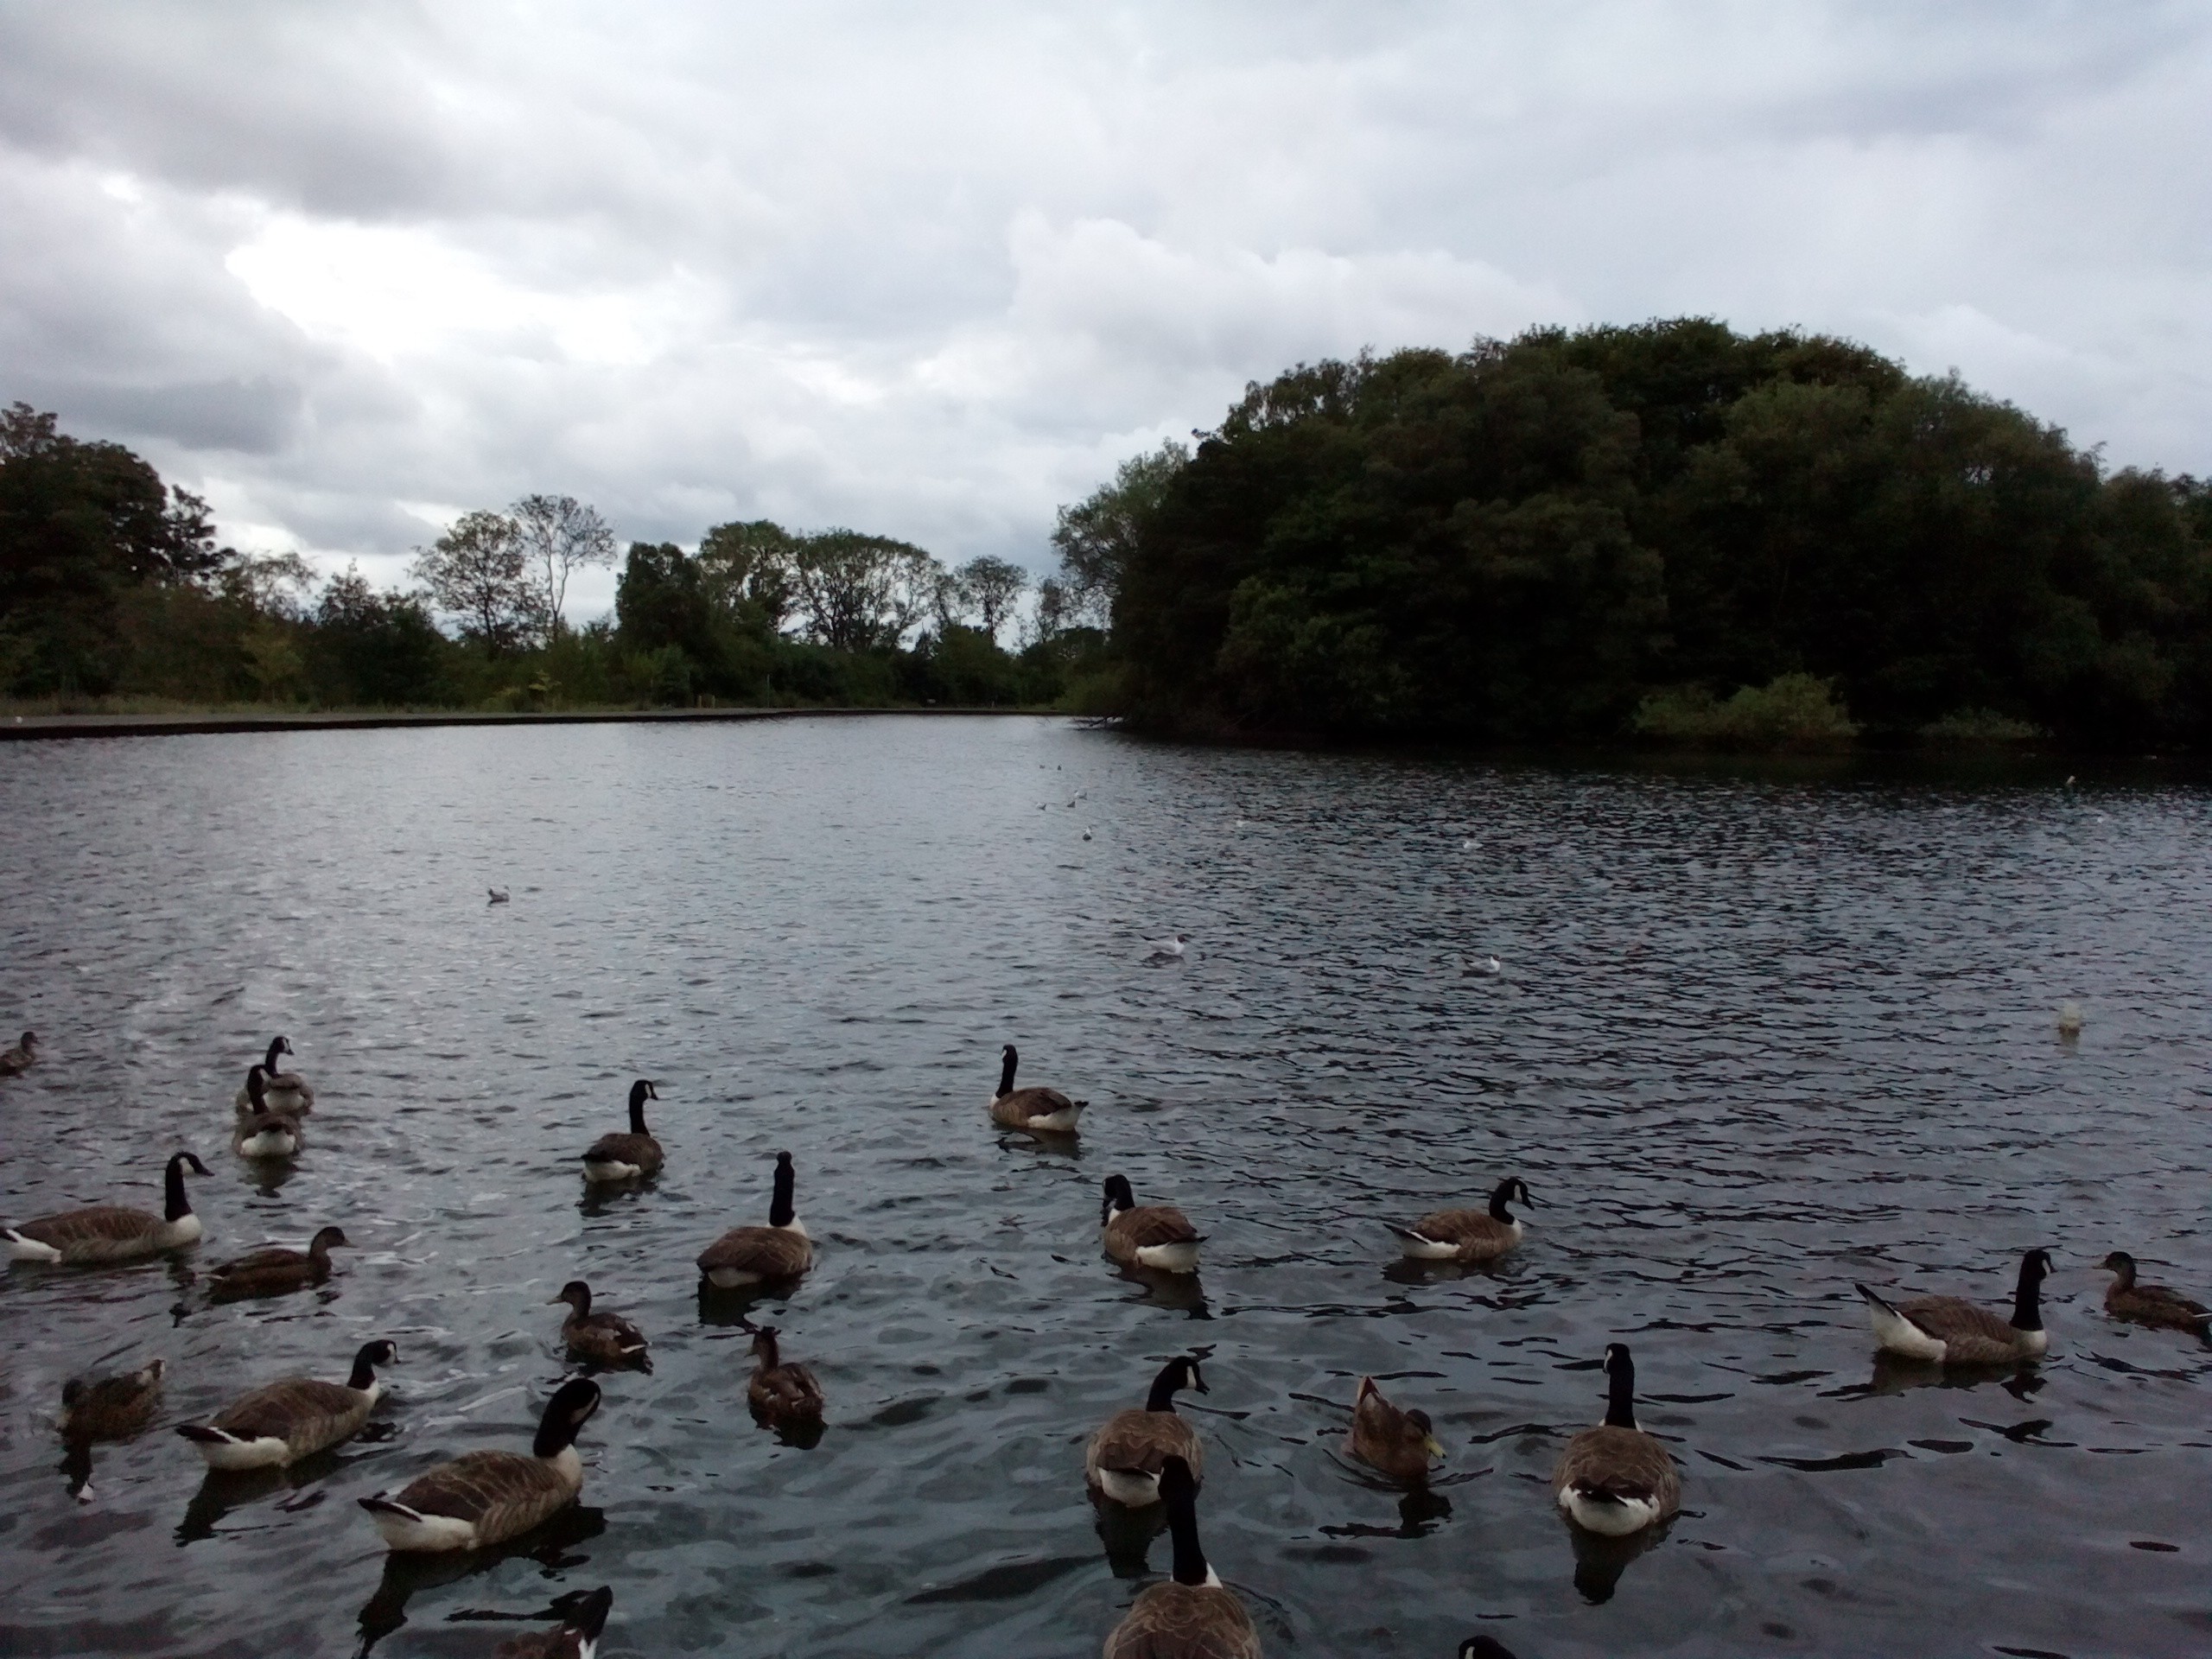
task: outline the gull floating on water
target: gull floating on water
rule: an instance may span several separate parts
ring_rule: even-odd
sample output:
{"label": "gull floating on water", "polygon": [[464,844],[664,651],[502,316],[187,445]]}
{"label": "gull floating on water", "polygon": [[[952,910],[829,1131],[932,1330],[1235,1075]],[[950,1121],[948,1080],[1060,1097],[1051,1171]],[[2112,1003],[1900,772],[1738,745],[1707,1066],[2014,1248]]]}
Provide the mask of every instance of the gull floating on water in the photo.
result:
{"label": "gull floating on water", "polygon": [[1495,976],[1503,973],[1503,964],[1499,958],[1493,955],[1485,955],[1469,959],[1460,959],[1460,972],[1466,976]]}
{"label": "gull floating on water", "polygon": [[505,904],[510,902],[510,893],[506,888],[489,887],[487,903],[493,905]]}
{"label": "gull floating on water", "polygon": [[1083,833],[1082,839],[1087,842],[1093,839],[1092,829],[1087,825]]}
{"label": "gull floating on water", "polygon": [[2061,1002],[2056,1014],[2057,1028],[2063,1035],[2069,1037],[2078,1036],[2082,1030],[2085,1021],[2083,1011],[2078,1002],[2069,999]]}
{"label": "gull floating on water", "polygon": [[1179,933],[1169,938],[1147,943],[1149,961],[1160,961],[1182,958],[1185,955],[1190,936]]}

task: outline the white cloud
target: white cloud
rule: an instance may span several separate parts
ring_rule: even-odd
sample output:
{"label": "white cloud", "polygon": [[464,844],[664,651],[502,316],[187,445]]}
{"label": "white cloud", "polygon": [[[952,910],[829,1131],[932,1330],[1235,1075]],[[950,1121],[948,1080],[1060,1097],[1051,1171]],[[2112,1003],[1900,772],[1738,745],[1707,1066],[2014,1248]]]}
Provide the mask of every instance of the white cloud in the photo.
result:
{"label": "white cloud", "polygon": [[630,537],[687,541],[730,515],[866,526],[963,558],[987,550],[1042,563],[1052,513],[1136,449],[1214,423],[1246,382],[1316,357],[1565,323],[1690,313],[1853,334],[1925,371],[1961,372],[2126,461],[2206,470],[2212,395],[2212,184],[2197,163],[2212,130],[2212,19],[2188,6],[2085,10],[1990,3],[1942,8],[1590,3],[1532,10],[1318,7],[776,10],[454,7],[14,8],[0,19],[0,394],[58,410],[72,429],[121,438],[210,498],[238,537],[396,576],[432,502],[495,505],[536,489],[590,498]]}

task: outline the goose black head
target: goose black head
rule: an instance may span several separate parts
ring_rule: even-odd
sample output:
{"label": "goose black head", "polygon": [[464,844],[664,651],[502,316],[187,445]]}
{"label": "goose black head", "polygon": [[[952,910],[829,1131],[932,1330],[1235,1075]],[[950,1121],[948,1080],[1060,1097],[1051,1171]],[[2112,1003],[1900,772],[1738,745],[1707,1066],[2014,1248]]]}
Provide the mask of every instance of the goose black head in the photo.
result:
{"label": "goose black head", "polygon": [[1126,1177],[1118,1173],[1104,1178],[1102,1225],[1110,1222],[1116,1213],[1135,1208],[1133,1190]]}
{"label": "goose black head", "polygon": [[576,1436],[599,1407],[602,1397],[599,1386],[587,1378],[574,1378],[563,1383],[546,1405],[532,1450],[541,1458],[555,1456],[572,1445]]}
{"label": "goose black head", "polygon": [[1184,1355],[1170,1359],[1155,1377],[1148,1395],[1147,1409],[1153,1411],[1173,1411],[1173,1394],[1186,1387],[1198,1393],[1209,1392],[1199,1369],[1199,1357],[1196,1355]]}
{"label": "goose black head", "polygon": [[1479,1635],[1463,1641],[1456,1659],[1515,1659],[1515,1656],[1497,1640],[1486,1635]]}
{"label": "goose black head", "polygon": [[347,1385],[357,1391],[367,1390],[373,1383],[376,1368],[397,1363],[398,1355],[396,1347],[389,1339],[376,1339],[365,1344],[357,1352]]}
{"label": "goose black head", "polygon": [[169,1165],[171,1170],[188,1169],[194,1174],[205,1176],[210,1173],[195,1154],[188,1151],[180,1151],[172,1157]]}
{"label": "goose black head", "polygon": [[1633,1376],[1633,1364],[1630,1349],[1626,1344],[1617,1342],[1607,1344],[1600,1367],[1609,1377],[1617,1377],[1624,1374]]}
{"label": "goose black head", "polygon": [[2024,1253],[2021,1267],[2021,1276],[2024,1282],[2038,1282],[2055,1271],[2052,1256],[2047,1249],[2038,1247]]}
{"label": "goose black head", "polygon": [[611,1586],[603,1586],[575,1600],[563,1610],[562,1630],[574,1632],[582,1639],[583,1650],[588,1653],[602,1634],[610,1613],[613,1598]]}
{"label": "goose black head", "polygon": [[570,1306],[581,1315],[588,1316],[592,1295],[588,1282],[579,1280],[568,1281],[554,1298],[550,1299],[548,1305],[566,1304]]}
{"label": "goose black head", "polygon": [[632,1083],[630,1096],[630,1103],[634,1107],[649,1099],[658,1101],[658,1097],[653,1080],[640,1078]]}
{"label": "goose black head", "polygon": [[278,1035],[274,1040],[273,1046],[276,1052],[287,1055],[294,1054],[295,1051],[285,1036]]}

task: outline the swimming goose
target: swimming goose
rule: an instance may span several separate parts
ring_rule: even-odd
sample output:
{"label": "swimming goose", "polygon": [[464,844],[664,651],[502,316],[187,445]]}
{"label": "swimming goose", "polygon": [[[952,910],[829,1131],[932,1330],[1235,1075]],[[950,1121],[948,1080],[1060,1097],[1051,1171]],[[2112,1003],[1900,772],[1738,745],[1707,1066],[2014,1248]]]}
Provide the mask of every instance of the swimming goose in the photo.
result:
{"label": "swimming goose", "polygon": [[566,1304],[572,1309],[562,1325],[562,1335],[570,1357],[608,1366],[634,1365],[647,1362],[648,1342],[635,1325],[612,1312],[594,1310],[592,1293],[587,1281],[579,1280],[568,1282],[549,1305]]}
{"label": "swimming goose", "polygon": [[286,1465],[347,1440],[362,1427],[383,1391],[374,1368],[397,1363],[397,1350],[389,1340],[365,1343],[357,1352],[347,1382],[341,1385],[301,1376],[284,1378],[245,1394],[206,1424],[181,1424],[175,1432],[194,1446],[212,1471],[226,1472]]}
{"label": "swimming goose", "polygon": [[1085,1452],[1086,1484],[1115,1502],[1131,1508],[1143,1508],[1160,1501],[1160,1476],[1169,1456],[1182,1458],[1195,1479],[1202,1478],[1205,1448],[1194,1427],[1176,1414],[1172,1395],[1183,1388],[1208,1392],[1195,1354],[1172,1358],[1154,1377],[1145,1408],[1119,1411],[1093,1433]]}
{"label": "swimming goose", "polygon": [[[315,1093],[299,1073],[279,1071],[279,1056],[294,1052],[287,1038],[279,1034],[270,1041],[261,1065],[270,1107],[294,1117],[304,1116],[313,1109]],[[251,1109],[250,1090],[242,1089],[234,1103],[242,1114]]]}
{"label": "swimming goose", "polygon": [[57,1432],[66,1440],[82,1441],[125,1439],[141,1431],[150,1421],[161,1395],[164,1362],[157,1357],[135,1371],[94,1379],[71,1379],[64,1384],[61,1410],[56,1420]]}
{"label": "swimming goose", "polygon": [[812,1247],[804,1225],[798,1220],[794,1204],[795,1174],[791,1154],[778,1153],[769,1226],[745,1225],[731,1229],[699,1255],[696,1265],[715,1287],[730,1288],[791,1279],[804,1273],[811,1264]]}
{"label": "swimming goose", "polygon": [[1173,1552],[1173,1581],[1152,1586],[1142,1592],[1104,1643],[1103,1659],[1257,1659],[1262,1650],[1256,1632],[1239,1599],[1223,1584],[1205,1557],[1198,1535],[1195,1508],[1197,1482],[1185,1459],[1172,1455],[1165,1460],[1160,1478],[1160,1493],[1167,1509]]}
{"label": "swimming goose", "polygon": [[165,1214],[162,1217],[121,1205],[91,1205],[36,1218],[0,1230],[12,1261],[89,1264],[124,1261],[188,1246],[200,1239],[201,1220],[192,1211],[184,1189],[183,1171],[204,1176],[209,1173],[194,1154],[181,1151],[168,1160],[165,1173]]}
{"label": "swimming goose", "polygon": [[392,1551],[448,1551],[476,1549],[529,1532],[577,1498],[584,1471],[573,1442],[601,1401],[598,1385],[581,1377],[564,1382],[546,1406],[530,1455],[500,1451],[476,1451],[435,1466],[396,1491],[359,1499]]}
{"label": "swimming goose", "polygon": [[2042,1357],[2049,1343],[2040,1316],[2039,1285],[2052,1268],[2049,1251],[2036,1248],[2024,1253],[2019,1268],[2013,1314],[2009,1324],[1987,1310],[1958,1298],[1945,1296],[1927,1297],[1893,1305],[1862,1283],[1856,1287],[1866,1304],[1879,1348],[1904,1357],[1941,1363],[1999,1364]]}
{"label": "swimming goose", "polygon": [[2104,1306],[2110,1316],[2158,1326],[2192,1331],[2202,1336],[2212,1336],[2212,1309],[2164,1287],[2138,1284],[2136,1262],[2129,1253],[2114,1250],[2099,1266],[2118,1275],[2105,1294]]}
{"label": "swimming goose", "polygon": [[778,1330],[771,1326],[756,1329],[751,1351],[757,1364],[748,1386],[748,1402],[756,1420],[777,1426],[820,1423],[823,1408],[823,1393],[809,1367],[780,1361]]}
{"label": "swimming goose", "polygon": [[495,1659],[593,1659],[609,1615],[613,1597],[611,1586],[601,1586],[582,1598],[555,1630],[508,1639],[496,1651]]}
{"label": "swimming goose", "polygon": [[1516,1177],[1503,1179],[1492,1192],[1487,1212],[1471,1209],[1443,1209],[1421,1217],[1409,1228],[1390,1227],[1402,1238],[1405,1255],[1412,1259],[1482,1262],[1497,1259],[1515,1249],[1523,1239],[1523,1224],[1505,1208],[1510,1201],[1526,1205],[1533,1202],[1523,1182]]}
{"label": "swimming goose", "polygon": [[250,1109],[238,1116],[231,1141],[235,1154],[251,1159],[289,1157],[295,1154],[304,1141],[296,1116],[275,1110],[268,1103],[264,1066],[257,1063],[249,1071],[245,1091]]}
{"label": "swimming goose", "polygon": [[632,1084],[628,1103],[630,1129],[628,1133],[609,1133],[600,1137],[582,1155],[584,1179],[590,1182],[607,1182],[656,1176],[663,1166],[664,1157],[660,1143],[647,1132],[643,1110],[644,1101],[659,1099],[652,1080],[639,1078]]}
{"label": "swimming goose", "polygon": [[1456,1659],[1515,1659],[1513,1653],[1495,1638],[1484,1634],[1465,1639],[1459,1649]]}
{"label": "swimming goose", "polygon": [[1078,1119],[1089,1103],[1074,1101],[1056,1090],[1044,1087],[1015,1088],[1014,1082],[1019,1057],[1017,1049],[1011,1044],[1003,1046],[1001,1075],[996,1094],[988,1105],[991,1121],[1002,1127],[1034,1133],[1075,1133]]}
{"label": "swimming goose", "polygon": [[487,905],[502,905],[510,902],[510,893],[506,888],[487,887]]}
{"label": "swimming goose", "polygon": [[1125,1177],[1116,1173],[1104,1179],[1102,1223],[1104,1253],[1121,1264],[1179,1274],[1195,1273],[1202,1239],[1179,1209],[1166,1205],[1136,1206],[1130,1185]]}
{"label": "swimming goose", "polygon": [[340,1227],[327,1224],[315,1232],[306,1252],[271,1246],[214,1267],[208,1273],[210,1293],[219,1298],[281,1294],[325,1281],[330,1272],[329,1251],[334,1247],[351,1247]]}
{"label": "swimming goose", "polygon": [[1393,1480],[1411,1483],[1427,1480],[1432,1459],[1441,1459],[1446,1454],[1434,1436],[1428,1415],[1421,1409],[1403,1410],[1388,1402],[1371,1376],[1363,1376],[1357,1394],[1347,1446],[1351,1454]]}
{"label": "swimming goose", "polygon": [[28,1030],[22,1033],[16,1045],[0,1052],[0,1077],[19,1076],[35,1063],[37,1040],[34,1033]]}
{"label": "swimming goose", "polygon": [[1609,1378],[1609,1406],[1601,1425],[1579,1432],[1570,1440],[1555,1468],[1552,1482],[1557,1504],[1575,1524],[1600,1535],[1622,1537],[1672,1516],[1680,1505],[1680,1476],[1662,1443],[1638,1427],[1633,1413],[1634,1370],[1628,1346],[1615,1342],[1607,1345],[1602,1366]]}

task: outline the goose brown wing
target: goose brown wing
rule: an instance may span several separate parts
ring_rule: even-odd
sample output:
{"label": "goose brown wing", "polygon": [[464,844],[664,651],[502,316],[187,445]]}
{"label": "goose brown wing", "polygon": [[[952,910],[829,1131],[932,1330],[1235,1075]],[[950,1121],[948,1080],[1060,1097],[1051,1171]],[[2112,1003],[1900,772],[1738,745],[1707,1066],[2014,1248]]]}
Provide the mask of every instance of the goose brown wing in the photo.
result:
{"label": "goose brown wing", "polygon": [[1167,1583],[1153,1586],[1141,1593],[1105,1643],[1104,1659],[1258,1659],[1261,1647],[1251,1621],[1235,1593],[1225,1587]]}
{"label": "goose brown wing", "polygon": [[731,1230],[701,1253],[696,1263],[702,1272],[728,1269],[753,1273],[764,1278],[793,1277],[804,1271],[810,1263],[811,1246],[804,1236],[779,1228],[743,1225]]}
{"label": "goose brown wing", "polygon": [[1946,1358],[1954,1362],[1973,1363],[1977,1360],[2000,1362],[2019,1357],[2021,1333],[1998,1313],[1959,1298],[1938,1295],[1901,1303],[1897,1310],[1924,1332],[1946,1344]]}
{"label": "goose brown wing", "polygon": [[991,1116],[995,1122],[1014,1127],[1024,1126],[1033,1117],[1047,1116],[1070,1109],[1073,1103],[1063,1092],[1047,1087],[1022,1088],[996,1098],[992,1103]]}
{"label": "goose brown wing", "polygon": [[663,1151],[657,1139],[648,1135],[620,1132],[605,1135],[599,1138],[584,1155],[585,1160],[592,1162],[615,1162],[633,1165],[644,1171],[658,1170],[663,1161]]}
{"label": "goose brown wing", "polygon": [[78,1243],[127,1241],[158,1230],[162,1224],[161,1219],[148,1212],[124,1206],[96,1205],[35,1218],[16,1225],[12,1230],[24,1236],[58,1249]]}
{"label": "goose brown wing", "polygon": [[1450,1209],[1433,1211],[1420,1217],[1410,1230],[1436,1243],[1459,1245],[1494,1242],[1510,1237],[1510,1229],[1484,1211],[1472,1209]]}
{"label": "goose brown wing", "polygon": [[1646,1500],[1656,1504],[1662,1517],[1674,1512],[1679,1504],[1680,1477],[1672,1459],[1658,1440],[1637,1429],[1602,1425],[1579,1432],[1569,1442],[1554,1473],[1553,1488],[1555,1495],[1574,1486],[1606,1492],[1618,1498]]}
{"label": "goose brown wing", "polygon": [[211,1426],[243,1440],[276,1439],[303,1446],[317,1446],[344,1436],[365,1420],[372,1404],[365,1394],[318,1379],[296,1377],[280,1380],[247,1394],[212,1421]]}
{"label": "goose brown wing", "polygon": [[1095,1432],[1086,1450],[1086,1471],[1094,1480],[1101,1470],[1136,1471],[1157,1478],[1169,1455],[1180,1456],[1190,1465],[1193,1477],[1203,1478],[1203,1445],[1192,1425],[1173,1413],[1130,1409],[1116,1414]]}
{"label": "goose brown wing", "polygon": [[1118,1212],[1111,1224],[1115,1233],[1135,1249],[1198,1242],[1202,1238],[1179,1208],[1164,1205],[1148,1205]]}
{"label": "goose brown wing", "polygon": [[499,1451],[479,1451],[432,1468],[394,1496],[393,1501],[421,1514],[439,1516],[476,1524],[480,1541],[494,1541],[529,1529],[556,1512],[575,1496],[575,1491],[550,1462],[532,1456]]}

